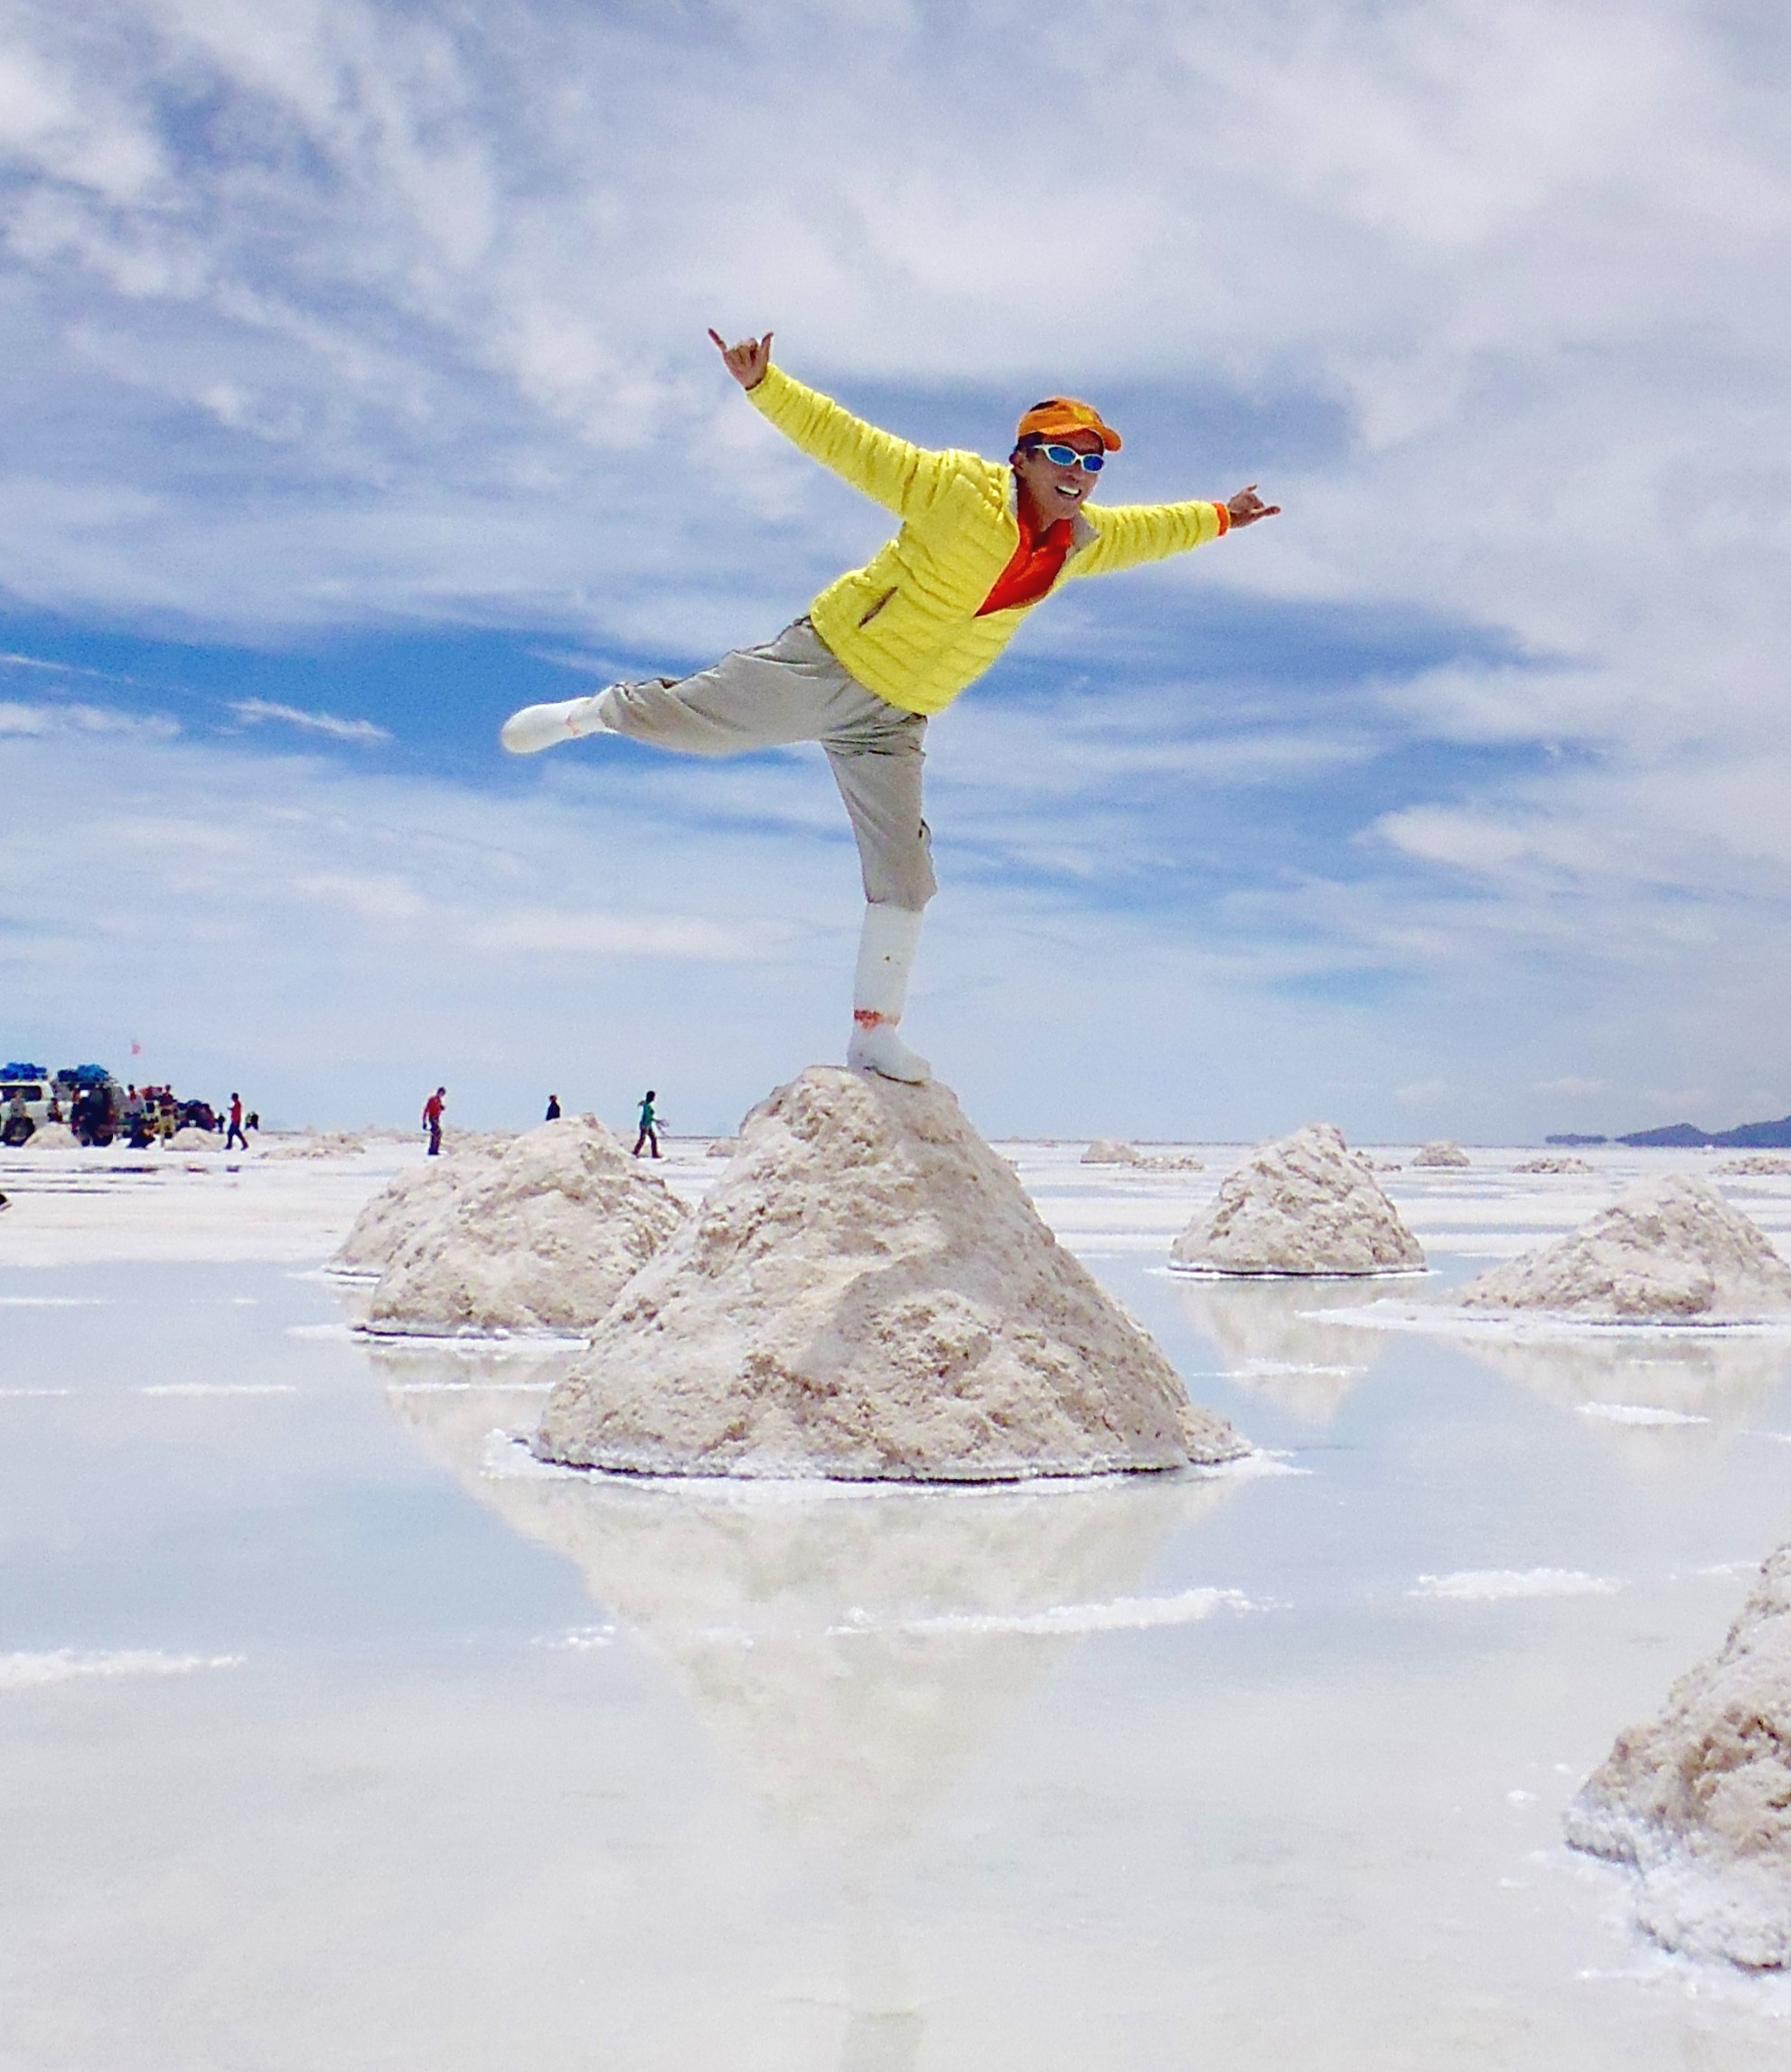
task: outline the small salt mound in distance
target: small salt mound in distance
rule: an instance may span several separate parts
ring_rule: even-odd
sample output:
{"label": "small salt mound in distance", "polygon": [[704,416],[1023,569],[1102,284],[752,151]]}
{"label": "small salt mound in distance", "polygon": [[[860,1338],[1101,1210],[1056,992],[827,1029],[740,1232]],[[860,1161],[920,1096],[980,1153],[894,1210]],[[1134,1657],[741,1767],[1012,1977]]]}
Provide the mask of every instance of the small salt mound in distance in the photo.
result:
{"label": "small salt mound in distance", "polygon": [[684,1219],[683,1208],[656,1177],[642,1168],[601,1122],[589,1116],[544,1124],[514,1139],[502,1153],[465,1166],[433,1215],[394,1250],[369,1304],[368,1328],[428,1335],[521,1330],[583,1330],[601,1318],[625,1283],[670,1239]]}
{"label": "small salt mound in distance", "polygon": [[45,1121],[38,1124],[33,1134],[19,1149],[35,1151],[56,1151],[80,1149],[80,1140],[66,1124]]}
{"label": "small salt mound in distance", "polygon": [[733,1157],[738,1149],[738,1139],[734,1138],[717,1139],[708,1145],[706,1156],[711,1158],[726,1158]]}
{"label": "small salt mound in distance", "polygon": [[1587,1161],[1572,1157],[1542,1157],[1518,1164],[1512,1170],[1520,1175],[1594,1175],[1597,1169]]}
{"label": "small salt mound in distance", "polygon": [[1152,1170],[1200,1172],[1205,1170],[1203,1162],[1192,1154],[1172,1152],[1151,1156],[1140,1161]]}
{"label": "small salt mound in distance", "polygon": [[1414,1167],[1428,1167],[1462,1168],[1469,1167],[1470,1159],[1457,1143],[1449,1140],[1439,1140],[1424,1145],[1413,1157],[1411,1162]]}
{"label": "small salt mound in distance", "polygon": [[1100,1139],[1091,1142],[1082,1155],[1081,1162],[1089,1165],[1111,1165],[1138,1166],[1145,1163],[1136,1146],[1121,1141]]}
{"label": "small salt mound in distance", "polygon": [[1791,1175],[1791,1158],[1781,1155],[1758,1154],[1720,1164],[1715,1169],[1718,1174],[1726,1177],[1765,1177]]}
{"label": "small salt mound in distance", "polygon": [[1676,1682],[1657,1721],[1625,1731],[1565,1814],[1566,1838],[1577,1848],[1631,1865],[1641,1874],[1636,1912],[1641,1927],[1668,1947],[1753,1969],[1791,1969],[1791,1545],[1772,1554],[1720,1653]]}
{"label": "small salt mound in distance", "polygon": [[1171,1247],[1171,1264],[1185,1270],[1238,1275],[1355,1275],[1419,1270],[1425,1265],[1423,1252],[1377,1182],[1368,1159],[1348,1149],[1340,1132],[1329,1124],[1314,1124],[1261,1148],[1222,1183],[1214,1202],[1196,1214]]}
{"label": "small salt mound in distance", "polygon": [[1707,1182],[1686,1174],[1671,1174],[1644,1181],[1572,1234],[1491,1270],[1469,1284],[1459,1298],[1464,1307],[1477,1309],[1553,1312],[1610,1320],[1691,1317],[1733,1321],[1791,1312],[1791,1270],[1755,1224],[1724,1202]]}
{"label": "small salt mound in distance", "polygon": [[746,1118],[739,1151],[696,1217],[630,1287],[550,1398],[535,1446],[544,1458],[578,1466],[668,1475],[973,1481],[1167,1468],[1230,1459],[1248,1450],[1226,1422],[1192,1404],[1163,1353],[1044,1225],[1008,1164],[978,1136],[942,1085],[906,1086],[830,1067],[811,1067]]}
{"label": "small salt mound in distance", "polygon": [[218,1135],[197,1126],[189,1124],[177,1129],[164,1141],[167,1149],[185,1150],[216,1150],[222,1148],[223,1139]]}

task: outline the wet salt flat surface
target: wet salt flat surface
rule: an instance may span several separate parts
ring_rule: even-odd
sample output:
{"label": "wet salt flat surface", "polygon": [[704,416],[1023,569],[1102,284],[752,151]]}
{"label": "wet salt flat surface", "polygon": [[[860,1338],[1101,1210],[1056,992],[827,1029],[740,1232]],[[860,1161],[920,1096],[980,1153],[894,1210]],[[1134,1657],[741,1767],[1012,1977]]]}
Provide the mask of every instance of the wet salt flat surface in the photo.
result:
{"label": "wet salt flat surface", "polygon": [[[380,1175],[415,1152],[132,1175],[77,1160],[5,1163],[0,1238],[0,2064],[7,2072],[339,2067],[1791,2067],[1791,1986],[1664,1957],[1629,1931],[1626,1877],[1563,1849],[1560,1809],[1622,1727],[1656,1712],[1674,1677],[1718,1645],[1762,1555],[1791,1535],[1791,1339],[1616,1332],[1551,1342],[1371,1331],[1305,1313],[1428,1298],[1602,1207],[1621,1178],[1714,1158],[1591,1152],[1596,1176],[1514,1176],[1523,1152],[1475,1153],[1471,1169],[1384,1176],[1437,1270],[1425,1281],[1238,1284],[1174,1279],[1161,1269],[1170,1238],[1238,1155],[1207,1149],[1203,1175],[1082,1167],[1078,1147],[1007,1146],[1051,1223],[1162,1341],[1191,1389],[1274,1457],[1228,1477],[926,1494],[664,1488],[542,1471],[519,1445],[566,1353],[370,1347],[342,1329],[345,1299],[314,1270]],[[1791,1253],[1791,1179],[1720,1182]],[[678,1146],[668,1177],[694,1197],[725,1168]]]}

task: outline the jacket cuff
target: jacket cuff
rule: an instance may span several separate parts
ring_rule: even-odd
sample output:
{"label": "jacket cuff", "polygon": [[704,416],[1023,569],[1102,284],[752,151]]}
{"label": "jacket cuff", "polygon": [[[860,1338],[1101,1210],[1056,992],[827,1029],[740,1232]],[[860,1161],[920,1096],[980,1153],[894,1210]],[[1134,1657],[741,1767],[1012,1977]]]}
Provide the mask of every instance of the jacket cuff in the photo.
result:
{"label": "jacket cuff", "polygon": [[1218,521],[1216,537],[1224,537],[1231,530],[1232,520],[1228,507],[1224,502],[1215,502],[1214,507],[1216,512]]}

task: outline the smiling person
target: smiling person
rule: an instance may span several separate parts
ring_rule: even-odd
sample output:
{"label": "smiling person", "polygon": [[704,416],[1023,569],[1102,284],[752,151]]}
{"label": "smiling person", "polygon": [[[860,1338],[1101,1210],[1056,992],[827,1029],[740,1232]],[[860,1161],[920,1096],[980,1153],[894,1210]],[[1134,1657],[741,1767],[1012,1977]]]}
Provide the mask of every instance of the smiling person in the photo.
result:
{"label": "smiling person", "polygon": [[1117,571],[1181,553],[1278,513],[1248,487],[1225,501],[1109,507],[1091,502],[1105,461],[1122,443],[1090,404],[1053,396],[1025,412],[1005,465],[962,450],[929,451],[869,425],[771,363],[772,333],[730,346],[710,331],[727,369],[763,415],[801,449],[896,516],[901,530],[867,565],[840,577],[771,643],[733,652],[694,676],[614,684],[595,696],[521,709],[501,730],[503,746],[520,755],[605,731],[686,755],[724,756],[808,740],[823,745],[858,840],[866,904],[855,980],[849,1065],[901,1081],[925,1082],[931,1070],[897,1036],[925,906],[936,889],[921,796],[925,726],[996,661],[1030,610],[1063,581]]}

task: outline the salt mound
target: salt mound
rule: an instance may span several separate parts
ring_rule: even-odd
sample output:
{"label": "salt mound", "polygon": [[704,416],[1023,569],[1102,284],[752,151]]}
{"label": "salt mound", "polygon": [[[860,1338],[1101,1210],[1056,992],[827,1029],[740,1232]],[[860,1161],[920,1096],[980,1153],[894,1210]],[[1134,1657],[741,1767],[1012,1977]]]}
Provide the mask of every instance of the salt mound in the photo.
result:
{"label": "salt mound", "polygon": [[1719,1175],[1738,1177],[1751,1176],[1764,1177],[1791,1175],[1791,1158],[1781,1155],[1758,1154],[1726,1162],[1714,1168]]}
{"label": "salt mound", "polygon": [[328,1263],[330,1270],[349,1274],[377,1274],[382,1272],[399,1249],[419,1230],[435,1220],[451,1196],[470,1178],[472,1167],[487,1165],[492,1154],[483,1146],[458,1147],[450,1154],[427,1160],[424,1164],[400,1171],[363,1205],[343,1242]]}
{"label": "salt mound", "polygon": [[1575,1157],[1549,1157],[1537,1158],[1517,1165],[1513,1170],[1519,1175],[1594,1175],[1598,1169],[1589,1163]]}
{"label": "salt mound", "polygon": [[1121,1141],[1101,1139],[1091,1142],[1082,1155],[1081,1163],[1092,1165],[1115,1165],[1136,1166],[1143,1164],[1144,1160],[1135,1146]]}
{"label": "salt mound", "polygon": [[1141,1161],[1151,1170],[1202,1172],[1205,1167],[1199,1158],[1189,1153],[1172,1152],[1150,1157]]}
{"label": "salt mound", "polygon": [[1414,1156],[1411,1161],[1413,1167],[1462,1168],[1469,1167],[1470,1159],[1457,1143],[1448,1140],[1439,1140],[1424,1145]]}
{"label": "salt mound", "polygon": [[602,1317],[622,1288],[678,1229],[685,1212],[659,1179],[641,1167],[600,1121],[590,1116],[543,1124],[512,1140],[502,1154],[455,1164],[455,1177],[434,1213],[400,1241],[390,1256],[369,1305],[368,1328],[436,1334],[537,1329],[582,1330]]}
{"label": "salt mound", "polygon": [[218,1135],[195,1125],[188,1124],[174,1130],[164,1141],[166,1148],[173,1149],[198,1149],[215,1150],[221,1148],[222,1140]]}
{"label": "salt mound", "polygon": [[1685,1174],[1670,1174],[1643,1182],[1590,1220],[1580,1231],[1490,1270],[1468,1284],[1459,1298],[1465,1307],[1486,1309],[1552,1311],[1592,1317],[1639,1320],[1655,1317],[1741,1318],[1791,1311],[1791,1270],[1752,1221],[1727,1205],[1707,1182]]}
{"label": "salt mound", "polygon": [[811,1067],[755,1110],[743,1127],[740,1149],[698,1214],[633,1283],[550,1398],[535,1446],[544,1458],[650,1474],[970,1481],[1161,1468],[1233,1458],[1248,1449],[1225,1422],[1193,1405],[1158,1347],[1051,1235],[1008,1163],[979,1138],[944,1087],[903,1085],[834,1068]]}
{"label": "salt mound", "polygon": [[706,1156],[711,1158],[726,1158],[733,1157],[738,1149],[738,1139],[735,1138],[724,1138],[713,1140],[708,1146]]}
{"label": "salt mound", "polygon": [[1677,1681],[1658,1721],[1626,1731],[1566,1814],[1566,1838],[1577,1848],[1633,1865],[1641,1875],[1636,1914],[1642,1928],[1669,1947],[1754,1969],[1791,1968],[1791,1545],[1773,1553],[1719,1654]]}
{"label": "salt mound", "polygon": [[1171,1263],[1182,1269],[1227,1274],[1354,1275],[1421,1270],[1425,1263],[1421,1250],[1375,1178],[1368,1160],[1349,1149],[1335,1126],[1316,1123],[1261,1149],[1221,1184],[1214,1202],[1194,1216],[1171,1248]]}
{"label": "salt mound", "polygon": [[38,1151],[55,1151],[80,1149],[80,1139],[65,1123],[44,1121],[38,1124],[33,1133],[19,1149]]}

